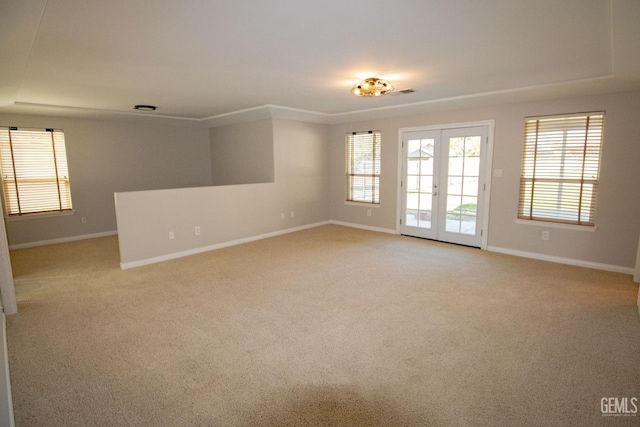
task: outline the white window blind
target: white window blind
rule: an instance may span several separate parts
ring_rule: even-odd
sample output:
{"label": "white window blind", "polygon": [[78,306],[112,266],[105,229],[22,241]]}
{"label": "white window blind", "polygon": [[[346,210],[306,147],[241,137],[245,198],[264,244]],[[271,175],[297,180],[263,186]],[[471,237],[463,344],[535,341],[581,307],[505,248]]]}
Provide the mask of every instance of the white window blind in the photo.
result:
{"label": "white window blind", "polygon": [[380,160],[381,132],[377,131],[370,131],[358,133],[354,132],[346,135],[346,201],[376,204],[380,204],[380,199],[379,193],[380,185]]}
{"label": "white window blind", "polygon": [[2,176],[3,192],[7,216],[17,216],[38,213],[67,211],[72,209],[68,168],[66,156],[64,134],[62,130],[46,129],[20,129],[13,127],[0,128],[0,165]]}
{"label": "white window blind", "polygon": [[594,226],[594,217],[599,174],[604,118],[604,112],[590,113],[525,119],[524,144],[521,173],[518,218],[590,226]]}

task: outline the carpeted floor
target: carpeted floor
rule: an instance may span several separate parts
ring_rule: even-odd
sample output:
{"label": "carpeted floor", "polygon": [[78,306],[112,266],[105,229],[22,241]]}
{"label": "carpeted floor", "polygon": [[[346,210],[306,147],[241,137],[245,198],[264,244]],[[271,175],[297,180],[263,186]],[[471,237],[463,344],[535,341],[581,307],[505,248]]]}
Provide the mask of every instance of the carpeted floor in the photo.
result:
{"label": "carpeted floor", "polygon": [[335,226],[326,226],[130,270],[120,271],[116,236],[13,251],[12,258],[19,313],[8,318],[8,340],[16,426],[468,426],[639,425],[640,417],[604,417],[601,413],[602,397],[640,398],[640,325],[636,303],[638,288],[630,276],[531,260],[435,242]]}

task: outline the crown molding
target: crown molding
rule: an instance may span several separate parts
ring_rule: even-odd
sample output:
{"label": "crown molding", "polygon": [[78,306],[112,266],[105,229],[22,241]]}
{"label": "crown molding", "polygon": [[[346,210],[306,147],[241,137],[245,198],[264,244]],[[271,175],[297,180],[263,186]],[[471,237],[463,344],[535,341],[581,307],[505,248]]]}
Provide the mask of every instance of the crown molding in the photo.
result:
{"label": "crown molding", "polygon": [[202,118],[165,115],[135,111],[123,111],[67,106],[18,102],[0,107],[0,113],[56,115],[70,117],[110,119],[144,119],[169,121],[173,124],[194,125],[205,127],[216,127],[271,118],[301,121],[323,124],[336,124],[356,121],[375,120],[393,117],[419,114],[432,111],[494,105],[514,102],[531,101],[640,89],[639,85],[617,79],[611,74],[591,78],[500,90],[428,100],[398,105],[334,113],[325,113],[271,104],[263,105]]}

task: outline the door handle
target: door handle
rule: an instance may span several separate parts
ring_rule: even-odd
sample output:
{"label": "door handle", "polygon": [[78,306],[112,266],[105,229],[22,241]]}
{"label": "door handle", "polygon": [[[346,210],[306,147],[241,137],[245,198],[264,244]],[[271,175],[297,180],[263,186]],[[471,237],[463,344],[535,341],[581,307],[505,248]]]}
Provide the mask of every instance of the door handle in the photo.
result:
{"label": "door handle", "polygon": [[437,196],[439,194],[437,192],[433,192],[433,196]]}

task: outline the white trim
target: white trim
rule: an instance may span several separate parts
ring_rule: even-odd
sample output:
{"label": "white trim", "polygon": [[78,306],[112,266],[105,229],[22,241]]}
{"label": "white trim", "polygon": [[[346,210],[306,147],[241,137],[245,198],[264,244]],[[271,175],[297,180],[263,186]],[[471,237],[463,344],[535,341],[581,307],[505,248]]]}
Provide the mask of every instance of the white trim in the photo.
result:
{"label": "white trim", "polygon": [[14,314],[18,311],[13,278],[12,268],[9,249],[5,226],[5,222],[0,219],[0,304],[5,314],[10,315]]}
{"label": "white trim", "polygon": [[31,220],[63,216],[75,215],[75,210],[66,210],[64,211],[43,212],[33,213],[28,213],[20,215],[16,215],[8,216],[5,214],[6,221],[11,222],[16,221]]}
{"label": "white trim", "polygon": [[493,246],[488,246],[487,249],[489,251],[528,258],[564,264],[588,268],[633,275],[633,268],[600,263],[570,258],[561,257],[530,252],[511,249]]}
{"label": "white trim", "polygon": [[171,119],[189,121],[194,121],[196,122],[204,120],[199,118],[166,115],[140,112],[138,110],[126,111],[103,109],[97,108],[83,107],[69,106],[65,105],[45,104],[22,102],[17,101],[13,105],[20,107],[30,107],[50,109],[56,109],[81,112],[89,112],[107,114],[112,114],[130,116],[138,116],[156,118]]}
{"label": "white trim", "polygon": [[482,219],[482,228],[481,245],[480,247],[483,251],[488,249],[490,203],[493,161],[493,152],[495,125],[495,119],[488,119],[479,121],[454,123],[398,128],[398,156],[397,179],[397,197],[396,220],[396,234],[400,234],[400,220],[402,216],[402,191],[401,183],[403,179],[403,155],[402,142],[404,138],[404,133],[408,132],[423,131],[431,131],[435,130],[440,131],[455,129],[475,127],[487,127],[487,149],[484,161],[485,174],[484,181],[485,184]]}
{"label": "white trim", "polygon": [[604,117],[606,115],[606,111],[602,110],[600,111],[596,111],[573,113],[568,113],[554,114],[538,116],[532,116],[524,118],[525,122],[528,121],[535,121],[548,119],[561,118],[572,118],[590,116],[600,116],[600,115]]}
{"label": "white trim", "polygon": [[251,242],[277,236],[330,224],[330,221],[325,221],[292,228],[280,230],[263,234],[234,240],[206,246],[159,256],[132,262],[121,262],[120,266],[122,270],[143,266],[175,259],[223,248]]}
{"label": "white trim", "polygon": [[330,220],[329,223],[332,224],[337,225],[354,228],[362,229],[376,232],[380,232],[390,234],[400,234],[397,230],[385,228],[375,227],[359,224],[340,221]]}
{"label": "white trim", "polygon": [[344,204],[346,205],[363,207],[367,207],[380,208],[380,203],[363,202],[359,202],[355,201],[345,200]]}
{"label": "white trim", "polygon": [[588,226],[562,223],[547,221],[528,220],[517,218],[514,220],[517,224],[543,227],[564,229],[571,230],[590,232],[594,232],[597,230],[597,226]]}
{"label": "white trim", "polygon": [[489,225],[490,205],[491,197],[493,161],[494,132],[495,124],[495,119],[485,121],[488,129],[487,142],[487,151],[484,165],[485,171],[485,177],[484,182],[485,186],[484,190],[483,211],[482,217],[483,219],[482,230],[481,249],[486,250],[488,246]]}
{"label": "white trim", "polygon": [[429,125],[410,127],[399,128],[399,142],[402,143],[402,139],[403,133],[408,132],[415,132],[435,130],[441,131],[442,130],[465,128],[487,126],[495,126],[495,119],[486,119],[488,120],[483,120],[468,122],[446,123],[434,125]]}
{"label": "white trim", "polygon": [[72,236],[48,240],[24,243],[12,245],[8,248],[12,250],[17,249],[21,249],[40,246],[62,243],[95,238],[117,235],[117,230],[110,231],[90,234]]}
{"label": "white trim", "polygon": [[[329,124],[345,123],[353,120],[353,116],[381,112],[394,113],[398,111],[403,115],[416,114],[416,109],[432,105],[439,105],[451,102],[494,96],[516,94],[527,91],[536,91],[558,87],[568,84],[583,84],[611,80],[615,76],[611,73],[599,76],[573,80],[533,85],[521,87],[461,95],[382,107],[370,108],[332,113],[326,113],[271,104],[266,104],[206,117],[190,117],[166,115],[155,113],[143,113],[136,111],[128,111],[81,107],[62,105],[32,103],[15,101],[12,105],[17,107],[50,109],[57,110],[126,116],[135,116],[147,118],[158,118],[199,123],[205,123],[232,116],[238,116],[258,110],[265,109],[275,118],[277,111],[295,113],[314,122]],[[363,121],[368,119],[362,117]]]}

